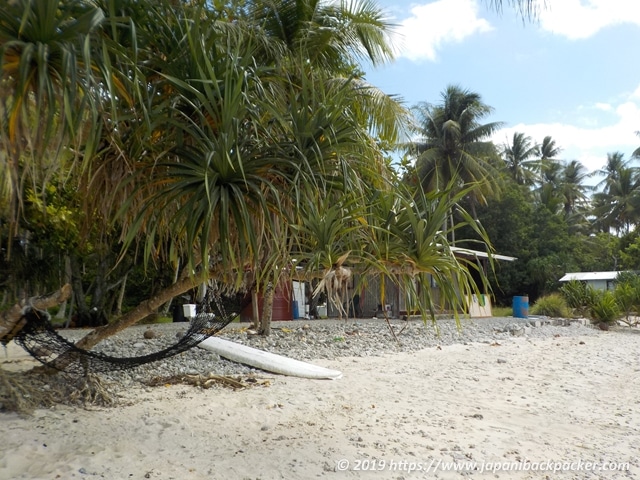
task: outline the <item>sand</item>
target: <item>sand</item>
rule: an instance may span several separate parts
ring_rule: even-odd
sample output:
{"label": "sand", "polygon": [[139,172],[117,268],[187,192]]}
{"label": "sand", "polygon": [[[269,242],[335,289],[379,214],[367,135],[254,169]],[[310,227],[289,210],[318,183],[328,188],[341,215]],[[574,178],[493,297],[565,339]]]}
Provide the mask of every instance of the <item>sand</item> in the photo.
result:
{"label": "sand", "polygon": [[263,374],[270,384],[236,391],[220,387],[205,389],[182,385],[135,389],[128,392],[125,406],[85,409],[62,406],[37,410],[28,418],[11,413],[0,414],[0,479],[71,479],[75,478],[136,479],[417,479],[427,478],[532,479],[615,479],[640,478],[640,330],[622,330],[590,336],[543,339],[514,338],[501,344],[478,343],[430,348],[414,353],[401,353],[380,357],[319,360],[314,363],[344,372],[340,380],[311,380]]}

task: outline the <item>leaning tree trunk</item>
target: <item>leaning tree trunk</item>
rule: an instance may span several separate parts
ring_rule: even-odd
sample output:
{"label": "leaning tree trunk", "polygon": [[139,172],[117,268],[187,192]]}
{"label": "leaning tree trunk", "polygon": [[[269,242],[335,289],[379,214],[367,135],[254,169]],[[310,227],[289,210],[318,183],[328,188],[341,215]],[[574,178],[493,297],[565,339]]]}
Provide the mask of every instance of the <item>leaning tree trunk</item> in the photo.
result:
{"label": "leaning tree trunk", "polygon": [[185,292],[196,286],[202,282],[201,278],[187,276],[148,299],[142,302],[132,310],[117,320],[105,326],[96,329],[81,339],[76,344],[79,348],[86,349],[90,349],[104,339],[113,335],[136,323],[146,317],[156,312],[158,308],[165,304],[168,300]]}
{"label": "leaning tree trunk", "polygon": [[0,313],[0,342],[7,344],[24,325],[22,314],[24,307],[29,306],[42,310],[61,304],[71,296],[72,289],[70,284],[65,284],[60,290],[50,295],[33,297],[23,300],[9,309]]}

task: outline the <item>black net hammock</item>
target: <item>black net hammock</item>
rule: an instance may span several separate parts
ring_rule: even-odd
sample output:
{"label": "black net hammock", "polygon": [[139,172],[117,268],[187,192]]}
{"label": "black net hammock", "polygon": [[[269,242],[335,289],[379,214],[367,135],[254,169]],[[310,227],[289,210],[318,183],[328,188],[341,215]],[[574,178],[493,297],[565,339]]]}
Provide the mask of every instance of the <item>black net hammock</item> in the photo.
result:
{"label": "black net hammock", "polygon": [[12,339],[37,360],[47,366],[74,375],[83,375],[130,369],[145,364],[174,356],[195,347],[205,339],[216,334],[231,322],[250,301],[242,294],[222,297],[216,294],[208,294],[204,301],[197,305],[196,316],[192,319],[186,332],[176,343],[166,348],[150,354],[132,357],[115,357],[102,353],[82,349],[58,334],[52,325],[48,313],[28,307],[23,312],[24,327]]}

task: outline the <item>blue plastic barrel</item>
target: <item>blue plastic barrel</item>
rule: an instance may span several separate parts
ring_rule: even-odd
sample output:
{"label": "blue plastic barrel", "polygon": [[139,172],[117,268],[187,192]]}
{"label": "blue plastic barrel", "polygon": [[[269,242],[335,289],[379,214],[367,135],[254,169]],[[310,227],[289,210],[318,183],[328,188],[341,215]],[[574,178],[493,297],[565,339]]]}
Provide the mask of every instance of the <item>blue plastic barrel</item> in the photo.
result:
{"label": "blue plastic barrel", "polygon": [[528,318],[529,300],[529,296],[513,296],[513,316],[517,318]]}
{"label": "blue plastic barrel", "polygon": [[299,308],[298,301],[293,300],[295,301],[292,302],[293,306],[293,319],[295,320],[300,318],[299,313]]}

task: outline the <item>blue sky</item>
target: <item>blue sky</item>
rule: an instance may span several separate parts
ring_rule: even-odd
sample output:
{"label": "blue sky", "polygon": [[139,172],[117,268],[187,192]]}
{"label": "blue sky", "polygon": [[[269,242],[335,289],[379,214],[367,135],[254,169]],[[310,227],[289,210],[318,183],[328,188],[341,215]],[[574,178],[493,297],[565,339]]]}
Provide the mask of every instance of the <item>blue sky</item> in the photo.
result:
{"label": "blue sky", "polygon": [[523,132],[538,142],[550,134],[563,150],[559,158],[566,160],[580,160],[590,172],[604,167],[608,152],[621,151],[627,159],[640,144],[636,131],[640,130],[640,64],[636,53],[640,42],[640,0],[547,0],[537,22],[524,22],[505,0],[502,15],[490,9],[488,0],[376,0],[397,26],[394,43],[398,48],[397,59],[387,66],[367,69],[367,80],[387,93],[398,95],[408,107],[421,102],[439,103],[442,91],[450,84],[456,84],[481,95],[484,102],[494,108],[494,114],[486,120],[504,122],[504,128],[493,139],[502,146],[516,131]]}

